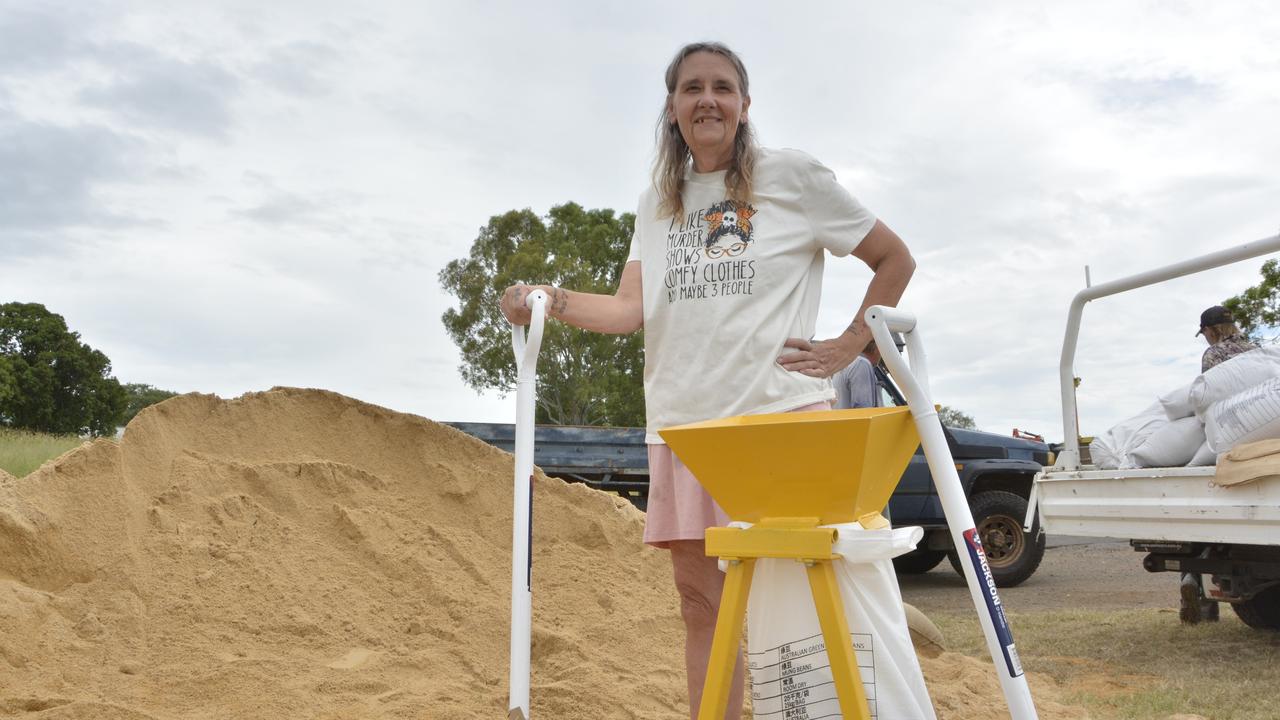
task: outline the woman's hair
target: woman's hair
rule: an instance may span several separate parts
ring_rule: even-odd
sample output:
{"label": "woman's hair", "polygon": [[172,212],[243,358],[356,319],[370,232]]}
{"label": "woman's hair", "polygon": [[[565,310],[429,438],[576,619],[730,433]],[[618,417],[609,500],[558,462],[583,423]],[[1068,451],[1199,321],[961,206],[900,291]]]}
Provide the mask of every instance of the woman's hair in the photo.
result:
{"label": "woman's hair", "polygon": [[[748,96],[749,81],[746,69],[739,56],[723,44],[716,42],[699,42],[686,45],[677,52],[666,70],[665,79],[667,94],[656,128],[657,151],[653,169],[653,181],[659,197],[659,217],[678,217],[684,213],[682,198],[685,171],[691,154],[678,126],[668,112],[675,91],[680,67],[685,58],[696,52],[709,52],[723,56],[732,64],[738,76],[740,91],[744,98]],[[752,200],[753,176],[757,145],[750,124],[743,117],[737,129],[731,163],[726,173],[725,181],[728,197],[741,207]]]}
{"label": "woman's hair", "polygon": [[1211,340],[1216,343],[1230,336],[1243,334],[1238,326],[1232,321],[1212,325],[1207,327],[1205,331],[1212,331],[1213,335]]}

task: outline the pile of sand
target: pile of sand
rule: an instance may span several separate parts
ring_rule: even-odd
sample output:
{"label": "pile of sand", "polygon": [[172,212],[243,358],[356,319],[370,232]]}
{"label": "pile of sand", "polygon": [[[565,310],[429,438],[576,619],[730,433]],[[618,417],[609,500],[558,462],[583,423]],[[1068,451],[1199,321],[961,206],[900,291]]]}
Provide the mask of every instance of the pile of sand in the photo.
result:
{"label": "pile of sand", "polygon": [[[485,718],[505,715],[510,573],[510,456],[445,426],[322,391],[278,389],[229,401],[199,394],[175,398],[143,412],[130,424],[121,442],[88,443],[22,479],[0,479],[0,717],[83,719],[182,718]],[[533,716],[558,720],[686,717],[682,635],[667,557],[640,544],[643,515],[619,498],[538,475],[535,491]],[[946,652],[922,662],[940,718],[998,717],[1003,703],[989,664]],[[1084,710],[1058,705],[1052,681],[1032,678],[1042,719],[1085,718]]]}

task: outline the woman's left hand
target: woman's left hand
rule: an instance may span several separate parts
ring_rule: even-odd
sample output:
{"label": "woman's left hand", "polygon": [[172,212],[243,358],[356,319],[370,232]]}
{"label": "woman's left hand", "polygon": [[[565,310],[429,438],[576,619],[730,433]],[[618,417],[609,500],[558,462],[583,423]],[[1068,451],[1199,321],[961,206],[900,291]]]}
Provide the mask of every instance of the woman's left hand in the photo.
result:
{"label": "woman's left hand", "polygon": [[776,360],[784,369],[811,377],[824,378],[830,377],[853,361],[866,345],[865,341],[856,348],[857,342],[852,334],[846,332],[839,337],[820,341],[811,341],[800,338],[788,338],[784,344],[784,348],[791,348],[793,352],[785,352]]}

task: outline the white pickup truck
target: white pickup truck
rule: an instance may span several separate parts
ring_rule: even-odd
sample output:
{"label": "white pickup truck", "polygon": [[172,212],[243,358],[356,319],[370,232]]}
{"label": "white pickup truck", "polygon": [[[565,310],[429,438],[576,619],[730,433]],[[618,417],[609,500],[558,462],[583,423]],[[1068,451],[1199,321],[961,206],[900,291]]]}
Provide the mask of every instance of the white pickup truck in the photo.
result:
{"label": "white pickup truck", "polygon": [[1212,585],[1206,584],[1206,595],[1212,600],[1229,603],[1241,620],[1252,627],[1280,631],[1280,477],[1273,476],[1240,485],[1220,486],[1214,483],[1216,467],[1187,467],[1104,470],[1081,462],[1076,416],[1074,358],[1084,304],[1097,299],[1280,250],[1280,235],[1085,289],[1071,303],[1060,361],[1060,372],[1064,442],[1054,465],[1036,475],[1025,525],[1029,528],[1037,515],[1046,532],[1055,534],[1129,539],[1135,550],[1147,553],[1142,566],[1149,572],[1192,572],[1212,576]]}

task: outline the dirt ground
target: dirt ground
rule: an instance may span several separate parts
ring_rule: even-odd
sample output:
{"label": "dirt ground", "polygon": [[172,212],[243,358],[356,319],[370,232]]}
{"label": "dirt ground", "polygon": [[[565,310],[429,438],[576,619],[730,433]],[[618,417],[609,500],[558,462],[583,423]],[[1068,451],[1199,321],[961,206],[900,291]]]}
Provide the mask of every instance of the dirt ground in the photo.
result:
{"label": "dirt ground", "polygon": [[[1132,549],[1126,541],[1100,541],[1085,538],[1049,537],[1043,562],[1031,578],[1019,586],[1000,590],[1000,596],[1007,609],[1014,613],[1062,609],[1110,610],[1150,608],[1177,608],[1177,573],[1148,573],[1141,567],[1142,554]],[[904,599],[926,613],[973,613],[965,583],[945,559],[937,568],[920,575],[898,575]]]}

